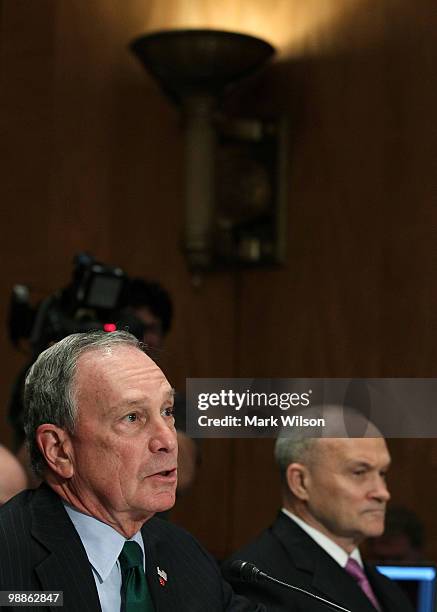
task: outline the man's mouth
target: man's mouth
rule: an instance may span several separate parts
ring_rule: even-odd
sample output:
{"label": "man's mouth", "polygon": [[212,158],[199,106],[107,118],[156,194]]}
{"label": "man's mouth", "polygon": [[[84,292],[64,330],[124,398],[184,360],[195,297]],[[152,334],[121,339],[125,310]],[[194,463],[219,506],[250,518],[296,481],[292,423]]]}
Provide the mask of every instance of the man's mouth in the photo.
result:
{"label": "man's mouth", "polygon": [[177,468],[170,468],[172,469],[163,470],[150,475],[150,477],[156,478],[154,477],[170,479],[175,478],[176,478],[177,472]]}

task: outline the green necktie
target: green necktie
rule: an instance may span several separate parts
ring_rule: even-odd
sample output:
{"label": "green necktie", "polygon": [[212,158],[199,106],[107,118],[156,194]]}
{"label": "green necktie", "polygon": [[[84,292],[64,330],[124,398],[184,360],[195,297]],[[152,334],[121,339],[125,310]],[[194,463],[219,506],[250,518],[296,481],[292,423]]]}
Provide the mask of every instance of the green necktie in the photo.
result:
{"label": "green necktie", "polygon": [[119,559],[122,577],[121,598],[121,612],[154,612],[154,606],[149,591],[143,567],[143,553],[139,544],[133,541],[126,541],[120,554]]}

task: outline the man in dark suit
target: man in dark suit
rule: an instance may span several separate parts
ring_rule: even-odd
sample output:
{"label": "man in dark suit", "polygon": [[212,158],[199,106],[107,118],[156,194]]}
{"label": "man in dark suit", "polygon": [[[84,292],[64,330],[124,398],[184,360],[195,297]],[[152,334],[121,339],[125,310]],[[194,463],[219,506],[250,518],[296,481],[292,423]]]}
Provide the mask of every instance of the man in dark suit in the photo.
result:
{"label": "man in dark suit", "polygon": [[[283,488],[283,506],[272,526],[266,530],[255,540],[236,553],[224,567],[226,573],[232,560],[239,559],[253,563],[261,570],[280,580],[307,590],[354,612],[412,612],[412,607],[398,587],[372,567],[363,563],[358,546],[364,538],[383,533],[385,508],[389,497],[385,477],[391,459],[384,440],[372,425],[368,423],[369,428],[367,433],[377,437],[355,438],[278,438],[275,449],[275,456],[280,468]],[[268,582],[244,585],[237,576],[232,582],[235,590],[256,600],[268,603],[268,611],[283,612],[291,610],[323,612],[329,609],[326,605],[307,596]]]}
{"label": "man in dark suit", "polygon": [[[229,585],[222,580],[214,561],[193,537],[179,528],[153,517],[156,512],[167,510],[174,504],[177,476],[177,443],[173,414],[173,391],[161,370],[140,348],[136,339],[126,332],[92,333],[70,335],[42,353],[29,372],[25,387],[26,431],[34,471],[45,481],[38,490],[20,493],[0,509],[0,591],[63,591],[63,609],[69,612],[85,611],[120,612],[204,612],[264,610],[233,594]],[[39,610],[49,609],[43,602]]]}

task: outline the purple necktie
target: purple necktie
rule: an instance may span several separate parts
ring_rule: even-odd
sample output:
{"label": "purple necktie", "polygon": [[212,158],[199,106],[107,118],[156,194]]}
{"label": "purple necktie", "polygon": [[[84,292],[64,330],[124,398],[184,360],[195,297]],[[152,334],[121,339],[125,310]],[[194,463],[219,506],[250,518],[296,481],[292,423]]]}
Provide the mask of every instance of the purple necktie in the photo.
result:
{"label": "purple necktie", "polygon": [[361,589],[371,602],[375,609],[381,612],[381,608],[371,586],[363,569],[360,565],[355,559],[349,558],[345,567],[346,572],[350,575],[356,580],[358,584]]}

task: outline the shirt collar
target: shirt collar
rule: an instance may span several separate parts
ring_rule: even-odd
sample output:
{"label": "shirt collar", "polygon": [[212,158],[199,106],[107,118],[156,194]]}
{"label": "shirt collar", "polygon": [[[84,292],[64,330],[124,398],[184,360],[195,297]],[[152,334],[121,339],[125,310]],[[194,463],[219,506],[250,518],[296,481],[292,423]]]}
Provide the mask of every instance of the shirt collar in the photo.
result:
{"label": "shirt collar", "polygon": [[349,556],[340,546],[327,536],[315,528],[309,525],[304,521],[288,510],[282,507],[282,512],[297,524],[302,529],[328,554],[342,567],[345,568],[349,557],[357,561],[362,568],[363,564],[359,549],[355,548]]}
{"label": "shirt collar", "polygon": [[[80,537],[90,563],[97,574],[101,582],[105,581],[117,561],[126,540],[127,539],[110,526],[91,516],[82,513],[68,504],[64,502],[64,506]],[[144,543],[140,532],[137,532],[130,540],[135,541],[139,544],[142,550],[144,560]]]}

